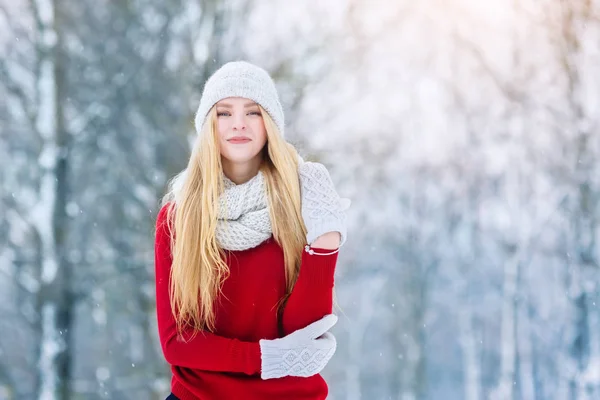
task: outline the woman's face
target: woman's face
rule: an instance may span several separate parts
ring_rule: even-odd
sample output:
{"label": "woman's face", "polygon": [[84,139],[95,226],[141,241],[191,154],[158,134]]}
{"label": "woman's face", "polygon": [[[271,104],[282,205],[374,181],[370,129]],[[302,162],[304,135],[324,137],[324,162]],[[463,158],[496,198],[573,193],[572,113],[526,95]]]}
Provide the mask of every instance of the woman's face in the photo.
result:
{"label": "woman's face", "polygon": [[261,151],[265,145],[267,140],[266,130],[261,112],[257,104],[253,101],[245,98],[237,97],[230,97],[222,100],[216,103],[217,121],[220,151],[222,157],[232,163],[239,164],[243,164],[251,162],[256,162],[256,159],[261,157]]}

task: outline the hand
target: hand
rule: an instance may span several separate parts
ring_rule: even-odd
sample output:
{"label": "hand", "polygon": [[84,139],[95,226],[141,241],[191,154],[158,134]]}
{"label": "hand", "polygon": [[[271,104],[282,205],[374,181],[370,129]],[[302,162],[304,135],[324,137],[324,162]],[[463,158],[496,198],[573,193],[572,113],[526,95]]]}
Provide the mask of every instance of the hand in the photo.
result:
{"label": "hand", "polygon": [[311,162],[302,162],[298,167],[301,190],[302,215],[307,231],[307,243],[312,245],[314,240],[320,236],[328,232],[339,232],[340,236],[340,247],[346,240],[346,219],[345,210],[350,206],[350,199],[341,199],[335,189],[329,174],[325,166],[319,163]]}
{"label": "hand", "polygon": [[330,314],[317,321],[282,338],[273,340],[260,339],[261,357],[262,361],[261,376],[263,380],[288,376],[307,377],[314,375],[322,371],[335,352],[337,343],[335,337],[327,331],[337,323],[337,316]]}

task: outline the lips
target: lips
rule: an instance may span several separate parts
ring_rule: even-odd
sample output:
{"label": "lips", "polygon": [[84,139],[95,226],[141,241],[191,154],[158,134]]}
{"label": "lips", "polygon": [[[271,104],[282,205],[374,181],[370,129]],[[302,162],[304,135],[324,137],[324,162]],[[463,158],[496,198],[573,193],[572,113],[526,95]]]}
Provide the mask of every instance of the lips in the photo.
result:
{"label": "lips", "polygon": [[247,137],[243,136],[236,136],[227,140],[228,142],[236,144],[246,143],[250,141],[251,141],[251,139]]}

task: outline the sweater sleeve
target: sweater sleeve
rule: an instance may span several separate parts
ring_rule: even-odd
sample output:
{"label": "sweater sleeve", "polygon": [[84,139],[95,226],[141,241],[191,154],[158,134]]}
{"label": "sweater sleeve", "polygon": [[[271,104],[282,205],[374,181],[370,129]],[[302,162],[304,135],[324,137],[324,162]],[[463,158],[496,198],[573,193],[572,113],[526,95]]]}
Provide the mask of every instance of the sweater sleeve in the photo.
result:
{"label": "sweater sleeve", "polygon": [[[283,312],[283,327],[285,336],[320,319],[325,315],[332,313],[333,303],[334,274],[339,252],[327,255],[310,254],[303,250],[299,275],[294,287]],[[315,253],[329,253],[333,250],[312,247]]]}
{"label": "sweater sleeve", "polygon": [[209,332],[197,332],[193,338],[191,328],[183,332],[183,340],[177,333],[176,322],[171,310],[169,291],[170,272],[172,261],[170,246],[169,228],[167,224],[167,204],[161,208],[156,221],[155,252],[156,306],[159,338],[164,356],[167,362],[172,365],[209,371],[230,372],[240,372],[250,375],[260,373],[261,367],[261,359],[260,346],[258,342],[245,342],[220,336]]}

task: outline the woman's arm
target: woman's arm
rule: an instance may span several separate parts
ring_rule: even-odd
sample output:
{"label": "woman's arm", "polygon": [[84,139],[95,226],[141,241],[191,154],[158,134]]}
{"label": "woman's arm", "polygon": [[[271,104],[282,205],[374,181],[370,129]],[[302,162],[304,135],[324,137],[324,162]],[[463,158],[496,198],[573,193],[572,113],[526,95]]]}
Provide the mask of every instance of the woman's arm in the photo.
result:
{"label": "woman's arm", "polygon": [[192,338],[192,329],[187,329],[183,334],[184,341],[178,338],[175,319],[172,314],[169,293],[169,283],[172,260],[170,248],[170,238],[166,219],[168,205],[164,205],[158,214],[156,226],[155,250],[156,306],[159,336],[164,356],[167,362],[172,365],[211,371],[239,372],[251,375],[261,372],[261,355],[259,342],[243,342],[236,339],[230,339],[207,332],[199,332]]}
{"label": "woman's arm", "polygon": [[349,205],[348,201],[343,201],[337,193],[326,167],[319,163],[301,161],[298,168],[301,193],[302,217],[307,230],[306,240],[310,245],[311,252],[324,254],[311,254],[303,249],[299,275],[285,308],[283,312],[283,333],[288,334],[309,324],[332,312],[333,304],[333,296],[334,274],[338,256],[338,252],[333,250],[339,248],[345,241],[346,234],[345,211]]}
{"label": "woman's arm", "polygon": [[336,231],[328,232],[318,237],[311,245],[311,247],[333,250],[337,249],[340,245],[341,237],[340,233]]}
{"label": "woman's arm", "polygon": [[[326,255],[310,254],[303,249],[299,275],[294,287],[283,312],[283,322],[284,336],[304,327],[320,319],[325,315],[332,313],[333,303],[334,274],[339,252]],[[331,253],[332,249],[329,245],[331,239],[319,240],[329,234],[325,234],[314,241],[311,249],[316,253]],[[335,236],[339,237],[338,232],[330,232]],[[315,247],[317,245],[330,247]]]}

